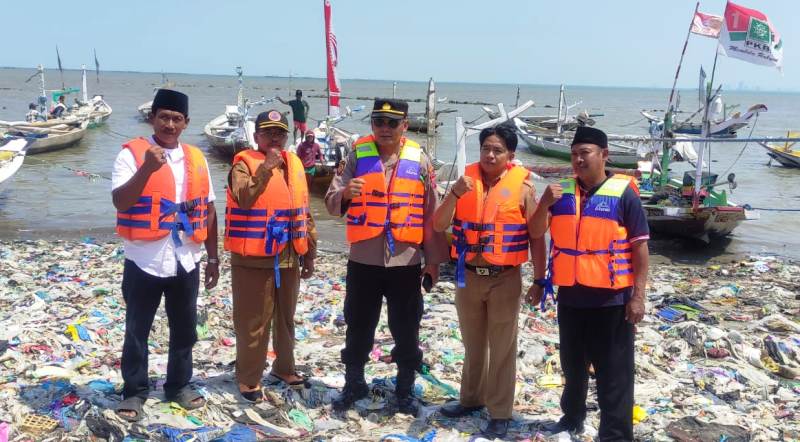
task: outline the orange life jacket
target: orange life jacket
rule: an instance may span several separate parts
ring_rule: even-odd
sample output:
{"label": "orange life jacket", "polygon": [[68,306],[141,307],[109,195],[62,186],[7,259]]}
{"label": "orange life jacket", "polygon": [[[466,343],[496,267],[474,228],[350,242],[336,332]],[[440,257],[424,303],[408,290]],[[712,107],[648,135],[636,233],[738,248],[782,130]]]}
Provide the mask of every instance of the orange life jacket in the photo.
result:
{"label": "orange life jacket", "polygon": [[529,240],[526,220],[520,208],[520,203],[525,181],[529,175],[529,171],[523,167],[512,166],[496,184],[490,188],[486,198],[479,163],[473,163],[466,167],[465,175],[471,177],[474,183],[473,190],[460,197],[457,203],[453,224],[454,241],[451,247],[451,257],[457,260],[457,281],[460,287],[464,287],[464,270],[466,262],[471,261],[479,254],[488,262],[495,265],[520,265],[528,260]]}
{"label": "orange life jacket", "polygon": [[618,223],[618,206],[625,191],[628,187],[634,188],[638,196],[638,188],[633,178],[629,176],[617,174],[609,178],[587,201],[581,214],[580,193],[576,191],[576,180],[573,178],[561,181],[563,196],[550,208],[551,216],[551,254],[548,272],[552,277],[552,284],[559,286],[571,286],[577,283],[588,287],[621,289],[633,286],[634,280],[631,249],[626,228]]}
{"label": "orange life jacket", "polygon": [[[276,256],[274,262],[276,285],[280,287],[279,261],[277,257],[285,248],[290,240],[297,255],[305,255],[308,250],[308,230],[307,219],[309,212],[309,195],[302,162],[294,153],[283,151],[281,153],[287,166],[287,175],[288,183],[275,171],[264,190],[250,209],[241,209],[228,188],[225,224],[224,249],[245,256]],[[233,165],[244,161],[252,175],[265,159],[265,155],[259,151],[247,149],[240,152],[233,158]]]}
{"label": "orange life jacket", "polygon": [[371,134],[356,141],[355,148],[357,162],[355,177],[363,179],[365,183],[360,196],[353,198],[347,212],[347,242],[354,243],[373,238],[385,233],[390,252],[394,254],[394,242],[397,241],[421,245],[423,238],[424,185],[421,176],[421,159],[422,151],[419,145],[411,140],[402,138],[403,145],[387,189],[385,173],[374,138]]}
{"label": "orange life jacket", "polygon": [[[186,198],[184,202],[176,203],[177,199],[174,177],[171,168],[165,164],[150,176],[136,204],[125,211],[118,211],[116,230],[121,237],[130,240],[156,241],[171,233],[174,243],[180,247],[179,231],[183,231],[193,242],[202,243],[207,238],[209,181],[206,162],[202,153],[197,147],[181,143],[184,154]],[[132,151],[138,170],[144,162],[145,154],[152,144],[144,138],[136,138],[125,143],[122,147]]]}

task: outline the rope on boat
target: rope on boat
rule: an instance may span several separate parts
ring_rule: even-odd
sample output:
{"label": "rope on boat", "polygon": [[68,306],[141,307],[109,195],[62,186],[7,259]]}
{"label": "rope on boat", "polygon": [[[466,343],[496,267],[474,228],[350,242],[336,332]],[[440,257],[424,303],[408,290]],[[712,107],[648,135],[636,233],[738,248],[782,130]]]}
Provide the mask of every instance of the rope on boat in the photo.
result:
{"label": "rope on boat", "polygon": [[800,212],[800,208],[771,208],[753,207],[748,204],[746,204],[742,207],[747,210],[773,211],[780,212]]}
{"label": "rope on boat", "polygon": [[[746,141],[743,147],[734,161],[721,175],[726,175],[735,165],[741,157],[748,146],[750,141]],[[752,127],[748,136],[748,140],[750,139],[757,123],[759,115],[757,112]]]}
{"label": "rope on boat", "polygon": [[135,138],[134,136],[131,136],[123,134],[119,132],[117,132],[111,129],[106,126],[105,125],[102,129],[102,130],[112,135],[115,135],[121,138],[128,140]]}
{"label": "rope on boat", "polygon": [[643,117],[633,122],[621,125],[621,127],[626,127],[634,125],[639,123],[644,120],[646,119]]}
{"label": "rope on boat", "polygon": [[111,181],[111,177],[104,175],[78,169],[75,169],[68,166],[62,164],[58,164],[38,158],[27,156],[25,160],[27,162],[31,160],[38,161],[42,164],[46,164],[52,166],[57,166],[63,168],[72,172],[76,175],[88,178],[91,181],[95,181],[100,178]]}

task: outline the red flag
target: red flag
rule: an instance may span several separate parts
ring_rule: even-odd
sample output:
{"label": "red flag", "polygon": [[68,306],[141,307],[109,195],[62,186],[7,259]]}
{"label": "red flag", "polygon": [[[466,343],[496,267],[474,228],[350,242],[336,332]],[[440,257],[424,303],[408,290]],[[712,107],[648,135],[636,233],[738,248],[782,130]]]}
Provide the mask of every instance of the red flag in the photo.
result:
{"label": "red flag", "polygon": [[729,1],[726,6],[722,30],[719,37],[719,46],[726,56],[736,58],[756,64],[776,67],[781,71],[783,58],[783,46],[781,37],[765,14],[759,11],[743,7]]}
{"label": "red flag", "polygon": [[694,16],[691,28],[692,33],[712,38],[718,38],[722,25],[723,17],[715,15],[703,13],[698,11]]}
{"label": "red flag", "polygon": [[329,93],[328,106],[328,115],[335,117],[339,115],[340,84],[337,75],[338,55],[337,44],[331,20],[331,6],[329,0],[324,0],[324,10],[327,57],[327,80]]}

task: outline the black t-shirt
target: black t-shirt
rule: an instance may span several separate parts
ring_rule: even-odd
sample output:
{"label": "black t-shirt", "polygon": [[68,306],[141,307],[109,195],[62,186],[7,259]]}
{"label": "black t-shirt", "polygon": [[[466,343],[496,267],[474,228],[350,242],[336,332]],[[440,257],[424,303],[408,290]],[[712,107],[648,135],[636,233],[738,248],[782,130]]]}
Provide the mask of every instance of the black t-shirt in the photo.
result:
{"label": "black t-shirt", "polygon": [[[614,289],[593,288],[577,284],[573,286],[558,287],[558,302],[569,307],[590,308],[617,306],[626,304],[632,295],[632,288]],[[624,192],[617,207],[618,211],[618,221],[620,225],[625,227],[628,233],[628,240],[649,240],[649,228],[644,210],[643,210],[640,198],[632,188],[628,187]],[[601,184],[589,190],[586,195],[581,194],[581,212],[588,199],[603,185]],[[581,191],[580,186],[576,184],[576,191]],[[612,176],[610,172],[606,172],[607,178]]]}

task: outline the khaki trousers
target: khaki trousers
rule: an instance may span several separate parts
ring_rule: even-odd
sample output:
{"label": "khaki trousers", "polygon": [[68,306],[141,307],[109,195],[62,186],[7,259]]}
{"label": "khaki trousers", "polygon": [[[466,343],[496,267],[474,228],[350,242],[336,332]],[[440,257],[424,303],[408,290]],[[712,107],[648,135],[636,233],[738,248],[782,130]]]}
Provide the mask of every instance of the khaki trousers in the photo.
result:
{"label": "khaki trousers", "polygon": [[463,406],[474,406],[485,405],[492,419],[511,419],[515,392],[518,316],[520,309],[522,291],[520,266],[504,271],[495,277],[480,276],[469,270],[464,271],[466,287],[456,289],[456,304],[465,352],[460,394],[460,401]]}
{"label": "khaki trousers", "polygon": [[275,288],[274,270],[270,269],[232,265],[233,316],[236,339],[236,377],[239,382],[248,386],[260,385],[266,363],[266,356],[270,335],[270,326],[274,327],[273,346],[277,356],[272,371],[282,376],[295,373],[294,356],[294,317],[299,287],[299,268],[280,268],[281,288]]}

